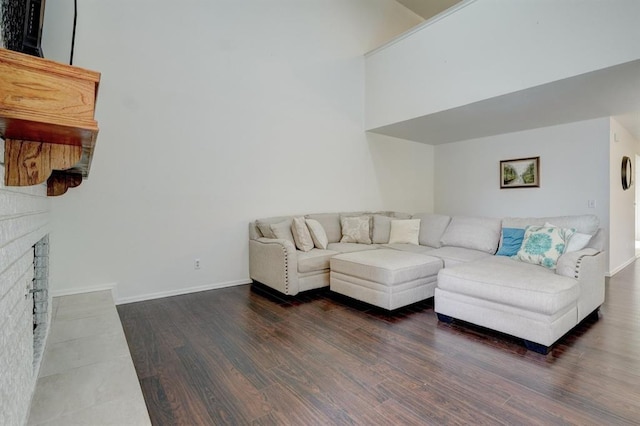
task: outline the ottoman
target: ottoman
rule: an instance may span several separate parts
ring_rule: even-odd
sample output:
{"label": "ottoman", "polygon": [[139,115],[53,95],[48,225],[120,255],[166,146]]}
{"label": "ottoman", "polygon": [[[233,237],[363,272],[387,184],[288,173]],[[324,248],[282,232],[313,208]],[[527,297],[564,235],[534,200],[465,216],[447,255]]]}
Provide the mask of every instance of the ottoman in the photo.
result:
{"label": "ottoman", "polygon": [[383,308],[391,310],[417,302],[434,296],[438,271],[443,267],[442,260],[427,255],[389,249],[372,250],[341,254],[330,258],[330,287],[331,291]]}

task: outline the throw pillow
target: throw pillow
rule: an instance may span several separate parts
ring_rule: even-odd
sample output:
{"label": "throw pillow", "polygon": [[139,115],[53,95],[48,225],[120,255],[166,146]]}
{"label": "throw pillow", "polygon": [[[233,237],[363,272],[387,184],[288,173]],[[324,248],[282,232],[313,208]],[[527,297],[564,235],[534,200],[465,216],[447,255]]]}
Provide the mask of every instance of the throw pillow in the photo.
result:
{"label": "throw pillow", "polygon": [[271,225],[272,224],[258,221],[256,224],[262,235],[266,238],[275,239],[276,237],[270,227]]}
{"label": "throw pillow", "polygon": [[278,239],[282,239],[290,241],[291,243],[295,245],[295,241],[291,230],[292,224],[292,220],[289,219],[284,221],[269,225],[274,236]]}
{"label": "throw pillow", "polygon": [[525,229],[515,228],[502,228],[502,237],[499,250],[495,255],[504,256],[515,256],[521,248],[525,233]]}
{"label": "throw pillow", "polygon": [[524,262],[541,265],[550,269],[555,269],[558,259],[566,250],[567,243],[575,232],[573,229],[539,226],[528,226],[525,231],[524,239],[522,245],[515,258]]}
{"label": "throw pillow", "polygon": [[341,216],[342,237],[340,242],[347,243],[354,243],[371,244],[371,239],[369,233],[369,216]]}
{"label": "throw pillow", "polygon": [[[592,235],[576,232],[575,232],[569,241],[565,253],[572,252],[581,250],[587,246],[592,237]],[[551,224],[547,222],[544,226],[551,227],[558,227],[555,225]]]}
{"label": "throw pillow", "polygon": [[306,224],[309,230],[312,239],[315,246],[320,249],[327,249],[328,241],[328,237],[321,223],[316,220],[312,219],[306,219]]}
{"label": "throw pillow", "polygon": [[419,245],[420,219],[410,219],[406,220],[392,220],[391,225],[389,241],[389,244],[399,243]]}
{"label": "throw pillow", "polygon": [[592,236],[590,235],[576,232],[570,239],[567,247],[566,252],[573,252],[578,251],[584,249],[588,245],[591,240]]}
{"label": "throw pillow", "polygon": [[296,247],[303,252],[307,252],[314,248],[314,243],[306,223],[305,218],[301,216],[293,218],[292,231]]}

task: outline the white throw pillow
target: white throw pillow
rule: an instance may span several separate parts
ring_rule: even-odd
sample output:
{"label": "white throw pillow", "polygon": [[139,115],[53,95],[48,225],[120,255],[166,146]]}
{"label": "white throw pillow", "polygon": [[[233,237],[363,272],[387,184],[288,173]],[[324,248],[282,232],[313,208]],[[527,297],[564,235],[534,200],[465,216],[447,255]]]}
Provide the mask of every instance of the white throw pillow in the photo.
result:
{"label": "white throw pillow", "polygon": [[[570,239],[568,243],[566,248],[565,253],[573,252],[581,250],[587,246],[591,239],[592,235],[576,232]],[[547,222],[545,225],[547,227],[558,227],[555,225],[551,224]]]}
{"label": "white throw pillow", "polygon": [[340,242],[347,243],[354,243],[371,244],[369,226],[370,216],[341,216],[342,237]]}
{"label": "white throw pillow", "polygon": [[314,243],[306,223],[305,218],[301,216],[302,217],[294,217],[292,227],[292,232],[295,242],[296,247],[303,252],[307,252],[314,248]]}
{"label": "white throw pillow", "polygon": [[399,243],[408,244],[419,245],[420,219],[411,219],[407,220],[392,220],[389,240],[389,244]]}
{"label": "white throw pillow", "polygon": [[311,237],[316,248],[323,249],[327,249],[328,241],[328,237],[322,225],[319,221],[312,219],[306,219],[306,224],[309,230]]}

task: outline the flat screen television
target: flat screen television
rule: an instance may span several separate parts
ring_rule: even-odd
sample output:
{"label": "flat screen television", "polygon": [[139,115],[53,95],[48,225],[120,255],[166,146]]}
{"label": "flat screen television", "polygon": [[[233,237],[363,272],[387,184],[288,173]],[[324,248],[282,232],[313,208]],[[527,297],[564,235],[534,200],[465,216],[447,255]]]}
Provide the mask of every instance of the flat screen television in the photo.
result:
{"label": "flat screen television", "polygon": [[2,30],[2,40],[5,48],[16,51],[36,56],[43,57],[41,43],[45,6],[45,0],[0,0],[2,4],[1,12],[0,27]]}

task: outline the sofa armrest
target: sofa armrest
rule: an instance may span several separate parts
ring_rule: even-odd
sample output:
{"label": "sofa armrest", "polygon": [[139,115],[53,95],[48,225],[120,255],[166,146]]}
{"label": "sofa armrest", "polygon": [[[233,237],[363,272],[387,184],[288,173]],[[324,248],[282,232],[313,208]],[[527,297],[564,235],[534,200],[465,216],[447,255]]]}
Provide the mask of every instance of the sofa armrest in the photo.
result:
{"label": "sofa armrest", "polygon": [[578,303],[578,320],[579,322],[595,310],[604,302],[605,294],[605,265],[606,259],[605,252],[596,250],[592,248],[587,248],[579,251],[567,253],[561,256],[558,261],[556,272],[557,274],[577,279],[580,286],[580,293]]}
{"label": "sofa armrest", "polygon": [[295,246],[290,241],[282,239],[271,239],[263,237],[249,240],[249,267],[250,277],[254,280],[273,288],[287,295],[296,295],[299,291],[297,268],[297,255]]}
{"label": "sofa armrest", "polygon": [[582,264],[587,257],[593,257],[599,254],[600,252],[592,248],[586,248],[581,250],[564,254],[558,259],[556,267],[556,274],[578,279],[579,279]]}

